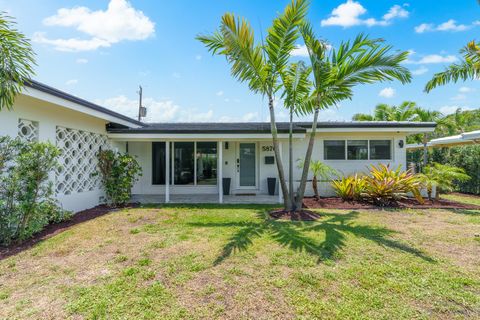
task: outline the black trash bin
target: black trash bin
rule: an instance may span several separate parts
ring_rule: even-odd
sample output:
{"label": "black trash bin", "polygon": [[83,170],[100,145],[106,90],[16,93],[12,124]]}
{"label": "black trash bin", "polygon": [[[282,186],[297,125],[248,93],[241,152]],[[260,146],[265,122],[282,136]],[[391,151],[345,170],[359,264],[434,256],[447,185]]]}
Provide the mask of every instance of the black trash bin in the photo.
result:
{"label": "black trash bin", "polygon": [[273,196],[275,194],[276,184],[276,178],[272,177],[268,177],[270,178],[267,178],[268,191],[269,195]]}
{"label": "black trash bin", "polygon": [[229,195],[230,193],[231,178],[223,178],[222,181],[223,191],[223,195]]}

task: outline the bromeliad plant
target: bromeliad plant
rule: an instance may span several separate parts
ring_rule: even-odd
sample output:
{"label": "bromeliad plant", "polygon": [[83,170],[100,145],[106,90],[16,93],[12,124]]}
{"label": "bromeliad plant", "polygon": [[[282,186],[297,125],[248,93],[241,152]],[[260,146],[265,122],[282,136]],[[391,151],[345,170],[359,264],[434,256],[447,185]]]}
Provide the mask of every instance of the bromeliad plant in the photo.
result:
{"label": "bromeliad plant", "polygon": [[383,207],[385,206],[394,205],[400,200],[406,198],[408,193],[412,193],[419,203],[423,204],[424,200],[421,194],[422,183],[418,176],[411,171],[402,171],[400,166],[394,170],[389,167],[389,165],[380,164],[379,166],[372,165],[370,171],[370,175],[365,178],[366,185],[365,190],[365,195],[367,200],[371,201],[375,204]]}
{"label": "bromeliad plant", "polygon": [[128,202],[131,196],[131,190],[135,181],[137,181],[139,176],[141,176],[141,168],[135,158],[127,154],[124,154],[110,150],[103,150],[98,153],[98,164],[99,172],[104,190],[108,201],[111,205],[116,206],[122,205]]}
{"label": "bromeliad plant", "polygon": [[365,177],[356,174],[352,176],[342,177],[341,179],[332,181],[332,186],[337,196],[341,198],[344,201],[360,201],[364,195],[366,188],[366,181]]}

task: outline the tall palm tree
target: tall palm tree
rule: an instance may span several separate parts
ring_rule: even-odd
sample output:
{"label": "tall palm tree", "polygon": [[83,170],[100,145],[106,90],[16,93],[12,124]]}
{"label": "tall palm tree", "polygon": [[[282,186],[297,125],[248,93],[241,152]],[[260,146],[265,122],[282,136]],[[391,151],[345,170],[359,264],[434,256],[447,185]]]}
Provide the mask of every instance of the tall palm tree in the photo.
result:
{"label": "tall palm tree", "polygon": [[308,100],[299,109],[298,113],[313,114],[313,120],[301,178],[300,185],[297,191],[296,206],[300,209],[303,200],[309,168],[313,150],[319,113],[321,109],[328,108],[343,100],[353,98],[353,88],[358,85],[398,79],[403,83],[411,81],[411,75],[408,69],[399,64],[407,58],[409,52],[391,52],[392,47],[388,45],[383,45],[383,39],[370,39],[362,33],[352,41],[342,42],[337,49],[327,50],[325,43],[317,38],[312,28],[308,23],[304,23],[300,28],[303,39],[308,50],[313,77],[314,92]]}
{"label": "tall palm tree", "polygon": [[203,43],[212,53],[225,56],[231,67],[231,73],[238,81],[247,83],[251,91],[265,96],[268,100],[270,119],[271,132],[279,179],[284,202],[284,208],[288,209],[291,205],[284,172],[283,164],[280,154],[274,107],[274,98],[280,87],[280,73],[287,67],[291,52],[295,47],[296,42],[299,37],[298,27],[303,21],[308,8],[307,0],[293,0],[275,20],[269,29],[264,43],[260,45],[255,43],[254,33],[249,23],[244,19],[229,13],[223,15],[219,29],[211,35],[200,35],[196,38]]}
{"label": "tall palm tree", "polygon": [[384,104],[378,104],[375,108],[373,115],[367,114],[358,113],[353,116],[351,120],[360,121],[414,121],[416,116],[416,103],[409,101],[404,101],[399,106]]}
{"label": "tall palm tree", "polygon": [[34,53],[28,40],[22,33],[15,29],[15,23],[13,19],[0,11],[0,51],[1,55],[0,60],[0,112],[3,108],[10,109],[13,107],[15,96],[20,92],[24,85],[34,73],[33,68],[35,64]]}
{"label": "tall palm tree", "polygon": [[473,41],[472,41],[459,51],[463,56],[463,61],[450,65],[443,71],[435,74],[431,80],[426,85],[424,90],[428,93],[435,88],[446,84],[452,82],[456,83],[460,80],[465,81],[478,79],[480,74],[480,45]]}
{"label": "tall palm tree", "polygon": [[[438,123],[443,121],[442,120],[443,116],[441,112],[437,111],[433,111],[417,107],[415,110],[415,115],[416,115],[415,119],[416,121],[425,122],[434,122]],[[422,142],[424,146],[423,151],[423,165],[426,166],[428,161],[428,149],[427,145],[429,138],[429,133],[425,132],[423,135],[423,140]]]}
{"label": "tall palm tree", "polygon": [[[311,87],[311,83],[309,80],[309,76],[311,72],[311,68],[308,68],[302,60],[300,62],[292,64],[281,73],[281,76],[284,89],[283,97],[284,99],[284,106],[289,109],[289,178],[288,176],[289,184],[289,192],[290,200],[294,198],[293,193],[293,116],[297,107],[310,96]],[[294,204],[293,199],[291,204]]]}

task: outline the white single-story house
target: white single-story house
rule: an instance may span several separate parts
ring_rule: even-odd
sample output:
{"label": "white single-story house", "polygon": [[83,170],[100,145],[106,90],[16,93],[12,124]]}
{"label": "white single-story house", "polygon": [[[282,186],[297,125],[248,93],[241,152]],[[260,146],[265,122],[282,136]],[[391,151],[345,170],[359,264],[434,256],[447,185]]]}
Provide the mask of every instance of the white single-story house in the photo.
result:
{"label": "white single-story house", "polygon": [[[272,203],[282,201],[277,182],[274,196],[268,194],[267,178],[277,177],[269,123],[143,123],[33,80],[16,99],[13,110],[0,110],[0,134],[29,140],[50,141],[62,150],[61,162],[62,168],[55,173],[53,178],[57,198],[65,209],[77,211],[98,205],[104,199],[98,176],[93,175],[96,170],[96,152],[101,148],[113,148],[136,156],[143,170],[143,174],[132,189],[133,199],[151,202],[265,202]],[[313,160],[321,160],[345,175],[368,170],[368,165],[383,163],[406,168],[406,135],[433,131],[436,123],[404,122],[318,122]],[[297,121],[294,126],[294,156],[297,160],[305,155],[311,123]],[[278,123],[281,153],[286,172],[288,172],[288,123]],[[229,195],[224,195],[223,177],[230,179]],[[323,183],[321,193],[331,194],[329,183]],[[302,172],[295,164],[294,178],[297,182]],[[307,195],[313,193],[307,190]]]}

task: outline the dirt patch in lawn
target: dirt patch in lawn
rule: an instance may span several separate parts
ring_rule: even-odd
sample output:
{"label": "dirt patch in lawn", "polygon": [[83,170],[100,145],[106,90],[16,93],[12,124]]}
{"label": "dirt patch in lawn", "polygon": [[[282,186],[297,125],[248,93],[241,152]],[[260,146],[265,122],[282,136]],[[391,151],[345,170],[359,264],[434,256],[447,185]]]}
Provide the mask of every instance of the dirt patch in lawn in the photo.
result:
{"label": "dirt patch in lawn", "polygon": [[[309,197],[304,199],[303,203],[305,208],[312,209],[369,209],[367,210],[376,209],[382,209],[382,208],[366,202],[352,202],[344,201],[340,198],[332,197],[328,197],[317,199],[313,197]],[[457,209],[480,210],[480,206],[473,205],[444,199],[441,199],[437,201],[433,201],[425,200],[425,204],[420,204],[414,199],[405,199],[398,202],[397,206],[386,207],[383,209],[403,209],[407,208],[414,209]]]}
{"label": "dirt patch in lawn", "polygon": [[99,217],[111,212],[127,208],[134,208],[140,206],[135,203],[133,204],[128,204],[124,206],[115,208],[105,205],[101,205],[85,210],[79,212],[73,215],[73,216],[70,220],[55,224],[51,224],[47,226],[40,232],[36,234],[31,238],[19,244],[15,243],[6,247],[0,246],[0,261],[11,256],[30,248],[41,241],[48,239],[76,225]]}
{"label": "dirt patch in lawn", "polygon": [[290,220],[295,221],[314,221],[320,218],[321,214],[308,210],[294,211],[280,210],[277,210],[269,212],[270,217],[274,219]]}

